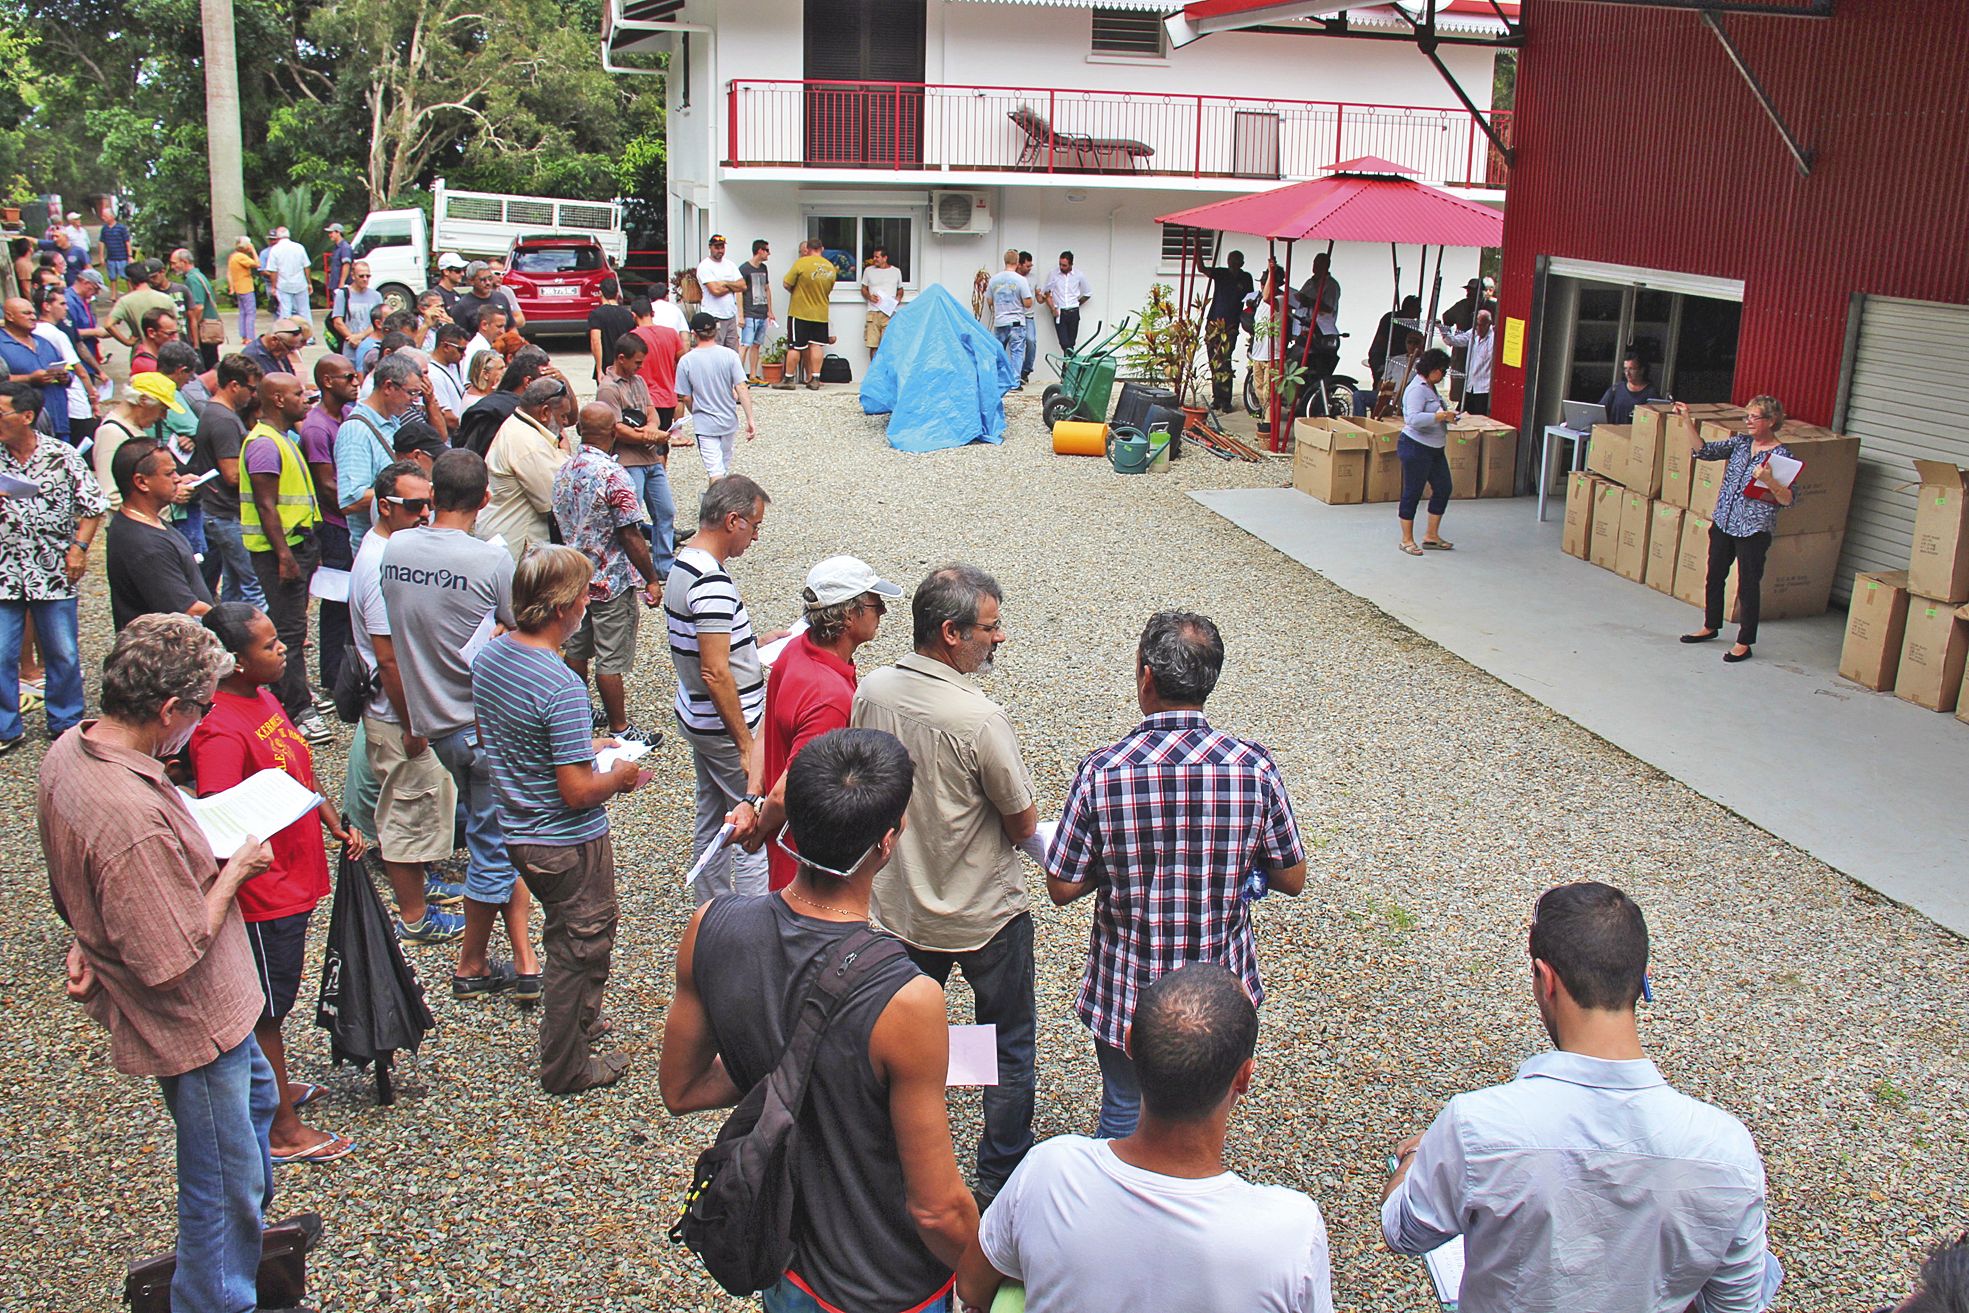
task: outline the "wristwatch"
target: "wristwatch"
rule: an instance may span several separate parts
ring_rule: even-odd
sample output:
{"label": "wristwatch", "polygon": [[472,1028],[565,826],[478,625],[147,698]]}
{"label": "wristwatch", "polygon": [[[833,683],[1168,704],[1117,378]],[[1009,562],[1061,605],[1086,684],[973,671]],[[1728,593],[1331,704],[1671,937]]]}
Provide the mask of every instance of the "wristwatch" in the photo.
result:
{"label": "wristwatch", "polygon": [[762,794],[748,794],[740,801],[752,807],[756,814],[762,813],[766,795]]}
{"label": "wristwatch", "polygon": [[70,540],[70,547],[81,550],[86,554],[90,548],[90,543],[79,539]]}

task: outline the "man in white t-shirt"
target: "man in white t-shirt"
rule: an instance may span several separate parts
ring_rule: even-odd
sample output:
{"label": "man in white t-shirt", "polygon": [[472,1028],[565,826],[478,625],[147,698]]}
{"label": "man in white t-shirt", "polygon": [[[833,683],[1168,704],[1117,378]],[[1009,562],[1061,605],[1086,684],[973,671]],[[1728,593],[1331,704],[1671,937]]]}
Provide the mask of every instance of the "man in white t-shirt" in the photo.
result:
{"label": "man in white t-shirt", "polygon": [[870,253],[860,280],[860,290],[867,305],[865,329],[865,344],[872,356],[877,351],[889,321],[901,304],[903,272],[891,263],[886,247],[877,246]]}
{"label": "man in white t-shirt", "polygon": [[956,1287],[962,1309],[988,1308],[1004,1280],[1023,1281],[1027,1313],[1076,1313],[1089,1309],[1276,1310],[1280,1313],[1332,1313],[1327,1232],[1317,1203],[1297,1190],[1249,1184],[1223,1166],[1223,1144],[1232,1105],[1251,1088],[1257,1014],[1237,974],[1216,963],[1195,963],[1158,977],[1140,993],[1127,1044],[1141,1082],[1142,1114],[1135,1133],[1117,1141],[1062,1135],[1032,1148],[981,1219],[978,1237],[959,1260]]}
{"label": "man in white t-shirt", "polygon": [[701,312],[710,315],[716,322],[715,342],[736,352],[739,348],[738,316],[740,311],[739,295],[744,291],[745,281],[737,264],[726,257],[727,242],[724,236],[714,234],[708,241],[708,256],[698,264],[696,273],[702,292]]}
{"label": "man in white t-shirt", "polygon": [[1043,286],[1037,293],[1037,298],[1052,309],[1055,319],[1057,340],[1063,353],[1071,353],[1077,341],[1081,307],[1091,298],[1091,288],[1085,275],[1075,269],[1073,251],[1060,252],[1056,269],[1050,273]]}
{"label": "man in white t-shirt", "polygon": [[[989,280],[986,290],[986,298],[992,314],[994,335],[1006,352],[1016,374],[1022,375],[1026,348],[1025,324],[1035,302],[1030,282],[1017,271],[1021,253],[1014,248],[1004,251],[1004,269]],[[1021,380],[1016,389],[1024,388]]]}
{"label": "man in white t-shirt", "polygon": [[292,239],[288,229],[284,226],[275,228],[270,235],[272,243],[262,257],[263,268],[273,286],[280,316],[309,319],[309,279],[310,261],[306,249]]}

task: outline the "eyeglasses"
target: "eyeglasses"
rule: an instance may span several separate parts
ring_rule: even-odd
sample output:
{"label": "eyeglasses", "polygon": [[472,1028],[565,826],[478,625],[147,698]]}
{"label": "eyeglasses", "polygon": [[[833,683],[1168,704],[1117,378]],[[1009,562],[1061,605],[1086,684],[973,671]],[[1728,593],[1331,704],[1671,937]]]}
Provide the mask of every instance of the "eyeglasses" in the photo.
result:
{"label": "eyeglasses", "polygon": [[1770,417],[1765,412],[1757,410],[1746,410],[1746,417],[1749,419],[1767,419]]}
{"label": "eyeglasses", "polygon": [[392,495],[386,495],[384,500],[400,507],[411,514],[423,515],[431,505],[431,498],[408,498]]}
{"label": "eyeglasses", "polygon": [[856,610],[873,610],[878,616],[886,614],[887,609],[886,602],[878,596],[871,596],[859,604]]}
{"label": "eyeglasses", "polygon": [[970,628],[984,633],[991,636],[999,635],[1005,633],[1005,627],[1001,619],[987,624],[974,621]]}
{"label": "eyeglasses", "polygon": [[179,698],[180,707],[188,706],[197,708],[200,718],[210,714],[215,704],[211,701],[204,701],[192,698]]}

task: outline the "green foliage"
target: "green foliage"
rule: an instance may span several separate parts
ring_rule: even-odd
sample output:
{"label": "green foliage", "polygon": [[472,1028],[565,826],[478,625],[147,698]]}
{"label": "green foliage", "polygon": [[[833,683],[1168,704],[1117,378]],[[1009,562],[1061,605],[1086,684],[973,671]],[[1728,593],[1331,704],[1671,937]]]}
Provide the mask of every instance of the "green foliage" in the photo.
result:
{"label": "green foliage", "polygon": [[1185,313],[1168,284],[1152,284],[1146,302],[1137,312],[1137,330],[1124,351],[1124,365],[1130,374],[1160,380],[1176,394],[1179,405],[1192,406],[1202,404],[1203,388],[1208,379],[1208,360],[1204,350],[1203,324],[1205,300],[1199,296]]}
{"label": "green foliage", "polygon": [[310,186],[302,185],[288,188],[274,188],[262,204],[247,199],[246,231],[258,244],[274,227],[287,226],[292,238],[306,249],[311,260],[327,248],[323,230],[330,217],[332,199],[326,196],[317,197]]}

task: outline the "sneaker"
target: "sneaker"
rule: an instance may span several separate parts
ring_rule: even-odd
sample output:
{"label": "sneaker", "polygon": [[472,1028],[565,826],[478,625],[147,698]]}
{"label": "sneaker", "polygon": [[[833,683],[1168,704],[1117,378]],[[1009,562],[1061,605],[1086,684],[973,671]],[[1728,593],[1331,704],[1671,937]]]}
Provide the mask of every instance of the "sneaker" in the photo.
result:
{"label": "sneaker", "polygon": [[782,381],[769,385],[771,389],[778,390],[796,390],[798,385],[793,381],[782,379]]}
{"label": "sneaker", "polygon": [[443,907],[452,907],[462,903],[464,898],[464,884],[457,882],[447,881],[441,875],[427,874],[425,889],[425,896],[427,904]]}
{"label": "sneaker", "polygon": [[318,713],[310,711],[296,724],[296,729],[305,740],[314,745],[324,745],[333,742],[333,732]]}
{"label": "sneaker", "polygon": [[11,739],[0,740],[0,757],[11,753],[19,748],[24,739],[24,734]]}
{"label": "sneaker", "polygon": [[407,924],[399,919],[396,924],[399,939],[403,942],[415,944],[436,944],[449,942],[461,937],[464,927],[463,914],[445,911],[435,907],[428,907],[423,920]]}
{"label": "sneaker", "polygon": [[606,734],[608,730],[608,714],[600,705],[591,704],[591,727],[596,735]]}
{"label": "sneaker", "polygon": [[313,705],[316,711],[325,715],[335,710],[335,704],[333,698],[328,692],[318,688],[311,688],[310,694]]}
{"label": "sneaker", "polygon": [[664,740],[661,730],[646,729],[631,722],[621,731],[612,730],[604,731],[610,736],[625,744],[642,744],[653,748]]}

